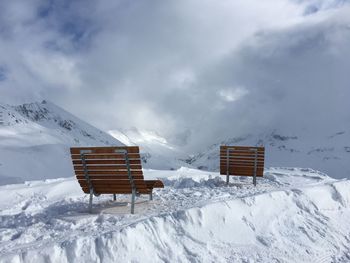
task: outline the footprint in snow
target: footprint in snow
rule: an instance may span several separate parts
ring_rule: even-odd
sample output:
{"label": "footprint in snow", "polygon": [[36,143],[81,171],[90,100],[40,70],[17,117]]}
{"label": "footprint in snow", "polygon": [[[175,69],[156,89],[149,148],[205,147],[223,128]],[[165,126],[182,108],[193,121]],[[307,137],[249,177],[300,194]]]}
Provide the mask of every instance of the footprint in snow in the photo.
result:
{"label": "footprint in snow", "polygon": [[23,211],[27,209],[31,203],[30,201],[27,201],[21,209],[23,210]]}

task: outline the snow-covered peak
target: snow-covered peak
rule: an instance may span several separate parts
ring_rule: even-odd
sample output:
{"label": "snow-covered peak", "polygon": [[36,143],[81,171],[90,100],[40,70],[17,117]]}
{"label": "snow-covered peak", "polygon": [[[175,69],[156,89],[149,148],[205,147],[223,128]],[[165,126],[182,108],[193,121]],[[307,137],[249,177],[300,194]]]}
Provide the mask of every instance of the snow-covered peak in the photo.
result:
{"label": "snow-covered peak", "polygon": [[219,145],[265,146],[265,167],[277,166],[292,167],[303,167],[316,169],[331,174],[337,178],[350,178],[350,169],[348,165],[350,161],[350,132],[347,130],[341,130],[328,133],[318,132],[318,134],[312,134],[301,131],[291,133],[281,132],[278,128],[269,132],[257,134],[251,134],[227,139],[209,146],[199,153],[192,156],[186,161],[195,167],[205,170],[210,170],[217,171],[219,168]]}
{"label": "snow-covered peak", "polygon": [[123,145],[120,141],[80,119],[56,105],[45,100],[40,103],[36,102],[16,106],[4,105],[0,105],[3,117],[3,122],[0,126],[0,144],[9,146],[13,145],[24,146],[28,146],[44,144],[62,144],[71,146],[74,145]]}
{"label": "snow-covered peak", "polygon": [[140,130],[134,127],[130,129],[116,130],[112,130],[108,132],[111,135],[126,145],[136,145],[140,146],[143,162],[144,167],[148,168],[157,169],[164,169],[169,170],[176,169],[184,165],[188,165],[181,159],[186,159],[187,154],[178,147],[169,143],[167,140],[155,132],[154,131]]}
{"label": "snow-covered peak", "polygon": [[40,103],[36,102],[15,106],[0,104],[0,110],[2,113],[2,123],[0,123],[0,184],[20,182],[25,180],[49,178],[67,177],[73,175],[72,165],[70,158],[69,148],[73,146],[96,146],[113,145],[118,146],[123,144],[112,136],[96,128],[59,107],[51,102],[44,101]]}

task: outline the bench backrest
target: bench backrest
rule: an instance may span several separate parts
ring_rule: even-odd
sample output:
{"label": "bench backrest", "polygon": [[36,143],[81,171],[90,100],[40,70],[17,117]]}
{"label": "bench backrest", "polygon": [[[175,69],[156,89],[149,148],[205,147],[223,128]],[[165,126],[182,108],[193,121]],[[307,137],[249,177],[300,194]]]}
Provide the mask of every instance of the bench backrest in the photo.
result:
{"label": "bench backrest", "polygon": [[143,176],[140,154],[138,146],[126,146],[124,147],[74,147],[70,149],[74,170],[79,183],[85,193],[90,193],[91,188],[95,194],[113,194],[117,193],[126,194],[131,193],[133,188],[135,188],[137,192],[144,193],[148,191]]}
{"label": "bench backrest", "polygon": [[263,176],[264,166],[264,157],[265,147],[258,147],[236,146],[220,146],[220,175],[253,176],[256,170],[256,176]]}

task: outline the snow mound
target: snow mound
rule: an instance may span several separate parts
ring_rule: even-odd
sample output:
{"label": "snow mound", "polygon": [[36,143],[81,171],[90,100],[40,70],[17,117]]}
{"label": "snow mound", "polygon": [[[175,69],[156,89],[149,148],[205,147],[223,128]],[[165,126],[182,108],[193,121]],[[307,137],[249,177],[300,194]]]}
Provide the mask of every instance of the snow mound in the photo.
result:
{"label": "snow mound", "polygon": [[257,187],[252,186],[251,178],[231,178],[229,187],[224,185],[224,177],[212,172],[206,172],[185,168],[174,171],[145,170],[146,179],[160,178],[166,182],[165,189],[156,189],[153,202],[142,196],[137,199],[136,215],[130,215],[128,203],[130,196],[118,196],[117,202],[112,202],[110,196],[104,195],[94,200],[94,214],[87,214],[88,196],[83,194],[74,178],[56,179],[41,181],[32,181],[21,184],[0,186],[0,257],[2,262],[200,262],[316,262],[349,262],[350,255],[350,180],[336,180],[316,171],[297,168],[275,168],[265,171],[265,178],[259,178]]}

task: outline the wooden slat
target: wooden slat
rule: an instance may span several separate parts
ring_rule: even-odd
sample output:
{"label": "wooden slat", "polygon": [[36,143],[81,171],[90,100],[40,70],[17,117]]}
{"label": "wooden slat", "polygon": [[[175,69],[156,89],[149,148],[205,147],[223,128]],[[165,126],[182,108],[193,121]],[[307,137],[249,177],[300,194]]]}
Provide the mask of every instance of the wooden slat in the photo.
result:
{"label": "wooden slat", "polygon": [[[124,183],[124,184],[109,182],[104,181],[98,182],[99,181],[94,181],[92,184],[92,185],[94,189],[100,187],[106,187],[121,188],[127,188],[131,187],[130,182],[127,183],[129,184]],[[139,183],[135,183],[136,188],[139,189],[148,189],[147,185],[143,183],[137,182]],[[89,187],[88,183],[83,181],[79,181],[79,183],[81,186],[82,187]]]}
{"label": "wooden slat", "polygon": [[[232,176],[244,176],[253,177],[253,174],[249,173],[243,173],[235,174],[237,173],[233,173],[229,175]],[[257,175],[255,176],[259,177],[263,177],[263,173],[257,173]],[[222,175],[226,175],[226,173],[219,173]]]}
{"label": "wooden slat", "polygon": [[[131,193],[132,188],[131,185],[100,185],[95,185],[93,188],[94,190],[99,191],[99,189],[114,189],[115,191],[120,190],[129,190]],[[145,187],[140,187],[140,190],[147,190],[147,188]],[[82,188],[88,188],[88,185],[83,185]]]}
{"label": "wooden slat", "polygon": [[[228,175],[233,176],[253,176],[253,173],[249,172],[234,172],[236,173],[231,173]],[[263,172],[257,172],[256,176],[258,177],[262,177],[263,176]],[[226,175],[226,170],[225,172],[223,171],[219,173],[222,175]]]}
{"label": "wooden slat", "polygon": [[[252,172],[254,171],[254,167],[229,167],[229,172],[234,172],[238,171],[247,172]],[[262,166],[258,167],[257,166],[257,171],[263,171],[264,167]],[[226,167],[221,167],[220,171],[225,171],[226,173]]]}
{"label": "wooden slat", "polygon": [[[98,194],[131,194],[131,190],[129,189],[106,189],[102,188],[104,189],[98,189],[100,190],[95,192]],[[137,192],[141,194],[149,194],[150,192],[150,190],[141,190]],[[90,193],[89,188],[82,188],[82,189],[84,193],[88,194]]]}
{"label": "wooden slat", "polygon": [[[230,165],[229,168],[232,169],[238,169],[243,168],[254,169],[254,165]],[[227,168],[227,166],[226,165],[222,165],[221,168],[222,170],[226,170]],[[263,169],[264,167],[263,165],[259,165],[258,164],[257,169]]]}
{"label": "wooden slat", "polygon": [[[255,163],[255,160],[253,159],[229,159],[229,161],[226,160],[228,159],[222,159],[221,161],[220,159],[220,164],[227,164],[225,163],[234,164],[253,164]],[[258,159],[257,161],[256,159],[256,163],[259,164],[264,164],[264,160]]]}
{"label": "wooden slat", "polygon": [[[242,167],[240,168],[244,168],[244,167],[253,169],[254,167],[254,165],[247,165],[241,164],[243,165],[229,165],[229,168],[237,168],[235,167],[239,168]],[[220,165],[221,169],[227,169],[227,165],[221,165],[221,167]],[[264,168],[264,165],[257,165],[257,167],[258,169],[263,168]]]}
{"label": "wooden slat", "polygon": [[[225,153],[221,153],[220,156],[220,158],[227,158],[227,156],[230,158],[255,158],[255,153],[247,153],[243,154],[237,153],[231,153],[228,155]],[[265,157],[264,154],[257,154],[257,158],[263,158]]]}
{"label": "wooden slat", "polygon": [[72,154],[80,154],[80,151],[83,150],[92,150],[94,154],[95,153],[114,153],[116,149],[117,150],[127,150],[129,154],[130,153],[139,153],[139,147],[137,146],[133,146],[117,147],[113,147],[107,146],[109,147],[74,147],[70,148],[71,155]]}
{"label": "wooden slat", "polygon": [[[94,179],[89,181],[91,182],[91,183],[99,185],[111,184],[112,185],[130,185],[130,180],[126,179],[119,180],[111,179],[110,180],[106,179]],[[134,183],[138,185],[145,185],[145,181],[143,180],[137,179],[139,180],[133,180]],[[81,179],[77,181],[80,183],[86,183],[88,182],[84,179]]]}
{"label": "wooden slat", "polygon": [[[253,155],[247,155],[243,156],[239,155],[231,155],[229,156],[225,155],[221,155],[220,158],[220,160],[226,160],[227,158],[231,160],[250,160],[255,159],[255,156]],[[266,158],[263,156],[257,156],[257,160],[263,160]]]}
{"label": "wooden slat", "polygon": [[[124,189],[106,188],[97,188],[99,189],[95,189],[95,193],[100,194],[131,194],[131,188]],[[150,190],[141,189],[136,192],[138,192],[142,194],[149,194],[150,192]],[[83,192],[88,194],[90,193],[89,188],[82,188]]]}
{"label": "wooden slat", "polygon": [[[92,160],[99,159],[97,160],[110,159],[121,160],[125,160],[125,155],[121,154],[112,153],[110,154],[86,154],[85,157],[86,160]],[[129,160],[136,159],[140,159],[141,157],[139,153],[129,153],[128,156]],[[73,160],[81,160],[81,158],[80,154],[72,154],[71,156]]]}
{"label": "wooden slat", "polygon": [[[253,176],[254,172],[254,169],[240,168],[237,168],[233,169],[229,169],[229,175],[249,175]],[[257,169],[257,176],[262,176],[264,171],[263,168],[259,168],[261,169]],[[227,172],[226,169],[220,169],[220,174],[222,175],[226,175]]]}
{"label": "wooden slat", "polygon": [[[87,170],[90,171],[110,170],[114,170],[118,171],[127,170],[127,165],[87,165]],[[141,170],[143,166],[139,165],[130,165],[130,169],[133,170]],[[75,171],[84,170],[84,167],[81,165],[75,165],[74,168]]]}
{"label": "wooden slat", "polygon": [[[240,164],[254,164],[254,160],[229,160],[229,162],[227,162],[231,165]],[[258,160],[257,163],[257,165],[264,165],[264,160]],[[226,165],[227,161],[225,160],[221,160],[220,163],[222,165]]]}
{"label": "wooden slat", "polygon": [[[229,152],[230,153],[247,154],[254,153],[256,152],[254,150],[250,150],[255,148],[250,148],[252,149],[242,150],[236,150],[230,149]],[[264,150],[257,150],[257,154],[264,154]],[[227,153],[227,149],[223,150],[220,150],[220,153],[225,154]]]}
{"label": "wooden slat", "polygon": [[164,188],[164,185],[162,181],[158,180],[146,180],[144,181],[148,188]]}
{"label": "wooden slat", "polygon": [[[90,182],[95,183],[100,183],[111,182],[111,184],[117,184],[126,185],[130,185],[130,180],[128,179],[115,179],[117,178],[109,179],[102,179],[98,178],[100,179],[90,179]],[[133,179],[134,183],[141,184],[145,184],[145,181],[142,179]],[[86,182],[86,180],[85,178],[82,178],[78,179],[78,182]]]}
{"label": "wooden slat", "polygon": [[[253,170],[254,168],[254,166],[243,167],[233,166],[229,166],[229,170],[239,169],[242,170]],[[220,166],[220,170],[226,170],[227,168],[226,166],[222,166],[221,168]],[[257,166],[257,169],[263,169],[263,166]]]}
{"label": "wooden slat", "polygon": [[[233,156],[239,156],[243,157],[248,156],[246,157],[255,156],[255,152],[247,152],[243,153],[237,152],[229,152],[229,154],[228,154],[230,157]],[[227,156],[227,153],[228,152],[220,152],[220,156]],[[257,156],[258,157],[264,157],[264,153],[259,153],[258,151]]]}
{"label": "wooden slat", "polygon": [[[97,179],[101,180],[104,179],[109,180],[113,180],[114,178],[118,178],[120,180],[129,180],[129,179],[128,175],[95,175],[89,175],[89,178],[98,180]],[[143,175],[133,175],[133,179],[144,179]],[[83,175],[76,175],[76,177],[78,180],[81,179],[85,179],[85,176]]]}
{"label": "wooden slat", "polygon": [[[126,165],[126,161],[125,160],[111,159],[106,159],[98,160],[95,159],[91,160],[87,160],[84,162],[88,165],[93,164],[122,164]],[[131,165],[136,164],[140,164],[141,166],[141,160],[139,159],[135,159],[137,160],[131,159],[133,160],[129,160],[129,162]],[[82,165],[82,160],[80,159],[78,160],[73,160],[73,165]]]}
{"label": "wooden slat", "polygon": [[[94,187],[94,191],[97,193],[102,193],[100,194],[107,193],[130,193],[132,192],[132,188],[130,187],[125,186],[125,187],[104,186],[103,186],[97,186],[99,187]],[[136,190],[138,191],[136,192],[144,192],[142,193],[150,192],[150,189],[145,189],[141,188]],[[83,191],[89,192],[88,187],[82,187]]]}
{"label": "wooden slat", "polygon": [[246,150],[252,148],[257,149],[259,151],[264,151],[265,147],[248,146],[231,146],[221,145],[220,148],[220,150],[226,150],[228,148],[234,148],[240,150]]}
{"label": "wooden slat", "polygon": [[[226,168],[227,166],[230,167],[252,167],[252,168],[254,167],[254,163],[232,163],[226,164],[228,163],[220,163],[220,167],[222,167]],[[257,163],[256,167],[264,167],[264,164],[262,163],[258,164]]]}
{"label": "wooden slat", "polygon": [[[88,174],[91,175],[109,175],[113,176],[126,175],[128,174],[127,170],[123,171],[111,170],[105,170],[103,171],[88,171]],[[142,170],[132,170],[131,173],[132,176],[139,175],[143,175]],[[75,171],[75,174],[78,175],[83,175],[85,174],[84,171]]]}

